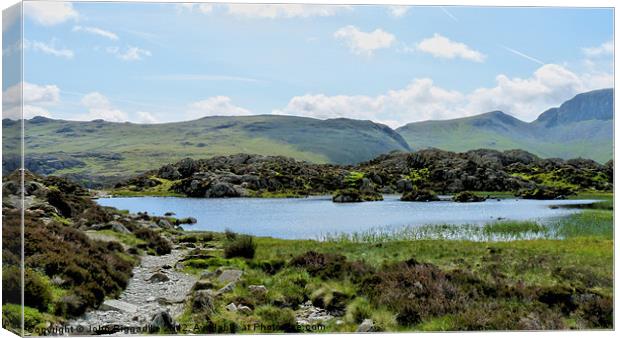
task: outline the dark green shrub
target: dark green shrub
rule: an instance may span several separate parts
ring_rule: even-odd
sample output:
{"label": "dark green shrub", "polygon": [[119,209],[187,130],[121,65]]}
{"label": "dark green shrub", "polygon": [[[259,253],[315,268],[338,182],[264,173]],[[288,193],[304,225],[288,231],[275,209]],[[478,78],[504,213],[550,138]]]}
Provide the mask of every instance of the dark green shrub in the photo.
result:
{"label": "dark green shrub", "polygon": [[86,300],[78,296],[73,294],[74,295],[67,295],[62,297],[55,303],[55,307],[54,314],[65,317],[73,317],[78,316],[85,312],[88,307],[88,304]]}
{"label": "dark green shrub", "polygon": [[225,229],[224,235],[226,240],[231,241],[235,239],[236,239],[237,235],[236,233],[229,229]]}
{"label": "dark green shrub", "polygon": [[224,247],[224,257],[226,258],[241,257],[250,259],[254,258],[255,253],[256,249],[256,245],[253,240],[253,236],[243,235],[242,236],[238,236],[233,240],[226,243]]}
{"label": "dark green shrub", "polygon": [[261,318],[260,325],[261,332],[284,332],[289,333],[298,332],[297,325],[294,312],[290,309],[286,308],[282,309],[271,306],[263,306],[256,309],[256,314]]}
{"label": "dark green shrub", "polygon": [[169,241],[162,237],[156,232],[150,229],[146,228],[140,228],[133,233],[137,238],[141,239],[147,242],[147,247],[154,250],[156,254],[161,255],[169,254],[172,249],[172,245]]}
{"label": "dark green shrub", "polygon": [[286,264],[286,262],[282,260],[266,260],[256,261],[252,260],[249,264],[251,268],[258,268],[262,270],[264,272],[268,274],[273,275],[279,272]]}
{"label": "dark green shrub", "polygon": [[613,299],[609,297],[605,297],[589,294],[581,296],[584,298],[577,311],[582,319],[585,321],[588,328],[605,328],[609,329],[613,328],[613,316],[614,308]]}
{"label": "dark green shrub", "polygon": [[347,261],[345,256],[338,254],[329,253],[325,254],[313,251],[309,251],[294,258],[289,262],[289,266],[304,268],[310,275],[320,277],[324,279],[339,278],[349,277],[353,281],[357,282],[365,276],[373,273],[374,269],[362,261],[357,261],[351,262]]}
{"label": "dark green shrub", "polygon": [[[52,299],[51,289],[47,281],[42,278],[38,273],[28,268],[24,272],[24,305],[43,311],[47,311],[49,305]],[[8,303],[21,304],[21,296],[22,292],[21,283],[21,271],[19,267],[12,266],[8,267],[4,267],[2,273],[2,283],[3,303]]]}
{"label": "dark green shrub", "polygon": [[419,263],[413,259],[408,261],[384,266],[378,273],[365,279],[361,286],[364,293],[368,295],[374,304],[384,306],[398,314],[397,319],[401,325],[414,325],[427,318],[444,315],[456,311],[463,302],[463,298],[459,290],[447,279],[446,274],[434,265]]}

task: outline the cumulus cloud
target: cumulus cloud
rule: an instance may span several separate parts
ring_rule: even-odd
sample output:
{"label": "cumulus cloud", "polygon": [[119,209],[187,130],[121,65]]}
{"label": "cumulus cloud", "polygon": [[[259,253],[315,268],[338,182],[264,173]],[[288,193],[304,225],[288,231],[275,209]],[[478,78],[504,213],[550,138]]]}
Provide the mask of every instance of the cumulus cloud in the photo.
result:
{"label": "cumulus cloud", "polygon": [[445,90],[435,85],[431,79],[426,78],[413,80],[405,89],[391,90],[384,94],[373,96],[356,95],[352,96],[344,95],[328,96],[321,94],[315,95],[311,94],[295,97],[290,100],[287,106],[280,110],[274,110],[274,114],[299,115],[323,119],[341,117],[370,120],[387,124],[394,127],[404,124],[404,121],[424,120],[438,118],[446,118],[462,114],[458,107],[464,99],[463,95],[456,91]]}
{"label": "cumulus cloud", "polygon": [[140,123],[155,123],[162,122],[152,114],[149,112],[142,111],[138,111],[136,114],[138,119],[136,120]]}
{"label": "cumulus cloud", "polygon": [[271,19],[280,18],[304,18],[317,16],[322,17],[333,16],[342,11],[351,10],[351,6],[337,5],[320,5],[298,4],[227,4],[226,9],[228,14],[240,17],[251,18],[267,18]]}
{"label": "cumulus cloud", "polygon": [[23,44],[24,50],[32,50],[37,52],[41,52],[45,54],[63,58],[68,59],[72,59],[74,56],[74,52],[69,49],[60,47],[56,47],[56,42],[57,41],[53,40],[49,43],[42,42],[38,41],[34,41],[24,40]]}
{"label": "cumulus cloud", "polygon": [[417,50],[427,53],[439,58],[449,59],[460,58],[476,62],[482,62],[485,60],[486,56],[480,52],[473,49],[463,43],[453,41],[448,38],[436,33],[430,38],[426,38],[416,45]]}
{"label": "cumulus cloud", "polygon": [[601,56],[612,55],[614,51],[614,47],[613,42],[612,40],[605,42],[598,46],[594,47],[587,47],[582,49],[583,53],[588,57],[596,57]]}
{"label": "cumulus cloud", "polygon": [[106,51],[111,54],[122,60],[127,61],[139,61],[144,59],[144,57],[150,56],[153,54],[148,50],[133,46],[129,46],[124,50],[116,46],[112,47],[107,47]]}
{"label": "cumulus cloud", "polygon": [[401,17],[403,16],[409,11],[410,7],[408,6],[392,5],[394,6],[388,6],[388,11],[391,16],[396,17]]}
{"label": "cumulus cloud", "polygon": [[[3,118],[20,119],[22,114],[20,106],[23,106],[23,113],[25,118],[30,118],[36,116],[42,116],[51,117],[51,114],[46,107],[54,106],[60,102],[60,89],[55,85],[39,85],[27,82],[23,82],[14,85],[6,89],[3,93]],[[22,90],[23,92],[23,102],[22,99]]]}
{"label": "cumulus cloud", "polygon": [[34,21],[44,26],[50,26],[62,23],[69,20],[74,20],[78,18],[79,14],[73,7],[71,3],[67,2],[47,1],[29,1],[24,3],[24,15],[30,18]]}
{"label": "cumulus cloud", "polygon": [[505,75],[497,75],[495,86],[480,88],[467,93],[445,89],[435,85],[430,78],[415,79],[403,89],[391,90],[378,96],[309,94],[293,97],[284,108],[272,111],[276,114],[297,115],[325,119],[345,116],[360,119],[367,119],[388,124],[394,127],[417,121],[457,118],[479,114],[495,110],[500,110],[526,121],[531,121],[548,108],[557,106],[580,92],[613,86],[613,78],[610,74],[602,75],[582,74],[578,75],[562,66],[553,64],[549,64],[539,67],[529,78],[511,78]]}
{"label": "cumulus cloud", "polygon": [[107,38],[111,40],[118,40],[118,36],[114,33],[97,27],[87,27],[77,25],[79,26],[73,26],[73,31],[76,32],[84,32],[92,34]]}
{"label": "cumulus cloud", "polygon": [[354,54],[372,56],[375,50],[386,48],[389,48],[396,40],[395,36],[381,29],[377,29],[371,32],[366,32],[360,31],[356,26],[348,25],[350,26],[343,27],[334,33],[334,38],[335,38],[344,42]]}
{"label": "cumulus cloud", "polygon": [[187,117],[192,119],[195,118],[200,118],[206,116],[229,116],[252,115],[251,111],[233,104],[231,98],[226,96],[216,96],[189,104],[187,111]]}
{"label": "cumulus cloud", "polygon": [[77,120],[84,120],[89,121],[97,119],[101,119],[113,122],[123,122],[128,121],[128,117],[126,113],[121,110],[114,108],[108,98],[99,92],[92,92],[83,96],[80,103],[88,109],[88,113],[77,116]]}

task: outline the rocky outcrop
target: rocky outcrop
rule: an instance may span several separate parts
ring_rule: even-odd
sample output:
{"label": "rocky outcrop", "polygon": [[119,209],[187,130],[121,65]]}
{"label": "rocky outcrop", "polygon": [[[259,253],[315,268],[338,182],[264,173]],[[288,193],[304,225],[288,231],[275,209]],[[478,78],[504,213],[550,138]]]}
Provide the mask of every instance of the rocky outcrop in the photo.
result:
{"label": "rocky outcrop", "polygon": [[417,202],[422,202],[439,201],[439,198],[433,191],[425,189],[416,189],[409,192],[404,193],[401,197],[400,201]]}
{"label": "rocky outcrop", "polygon": [[569,196],[575,194],[572,190],[564,188],[551,187],[545,186],[539,186],[532,189],[518,191],[516,195],[524,199],[548,200],[553,199],[564,199]]}
{"label": "rocky outcrop", "polygon": [[[138,191],[161,183],[155,178],[173,180],[170,191],[188,196],[217,198],[228,197],[262,196],[271,194],[299,196],[327,194],[336,194],[335,202],[350,202],[380,199],[379,194],[411,192],[415,189],[429,189],[446,195],[466,191],[508,191],[531,190],[543,185],[567,185],[577,190],[589,190],[610,191],[613,187],[613,162],[603,165],[590,160],[580,159],[565,160],[559,159],[544,159],[522,150],[501,151],[481,149],[460,153],[431,149],[426,149],[411,153],[397,152],[382,155],[370,161],[353,166],[343,166],[324,164],[314,164],[280,156],[268,156],[241,154],[215,157],[202,160],[185,159],[119,184],[119,188],[130,186]],[[354,192],[346,189],[359,190],[359,196]]]}
{"label": "rocky outcrop", "polygon": [[455,194],[452,198],[452,200],[456,202],[466,203],[471,202],[481,202],[486,200],[486,198],[472,193],[467,191],[466,191]]}
{"label": "rocky outcrop", "polygon": [[336,203],[348,203],[370,201],[380,201],[384,199],[381,194],[374,192],[367,192],[365,193],[359,190],[351,188],[339,190],[332,196],[332,201]]}

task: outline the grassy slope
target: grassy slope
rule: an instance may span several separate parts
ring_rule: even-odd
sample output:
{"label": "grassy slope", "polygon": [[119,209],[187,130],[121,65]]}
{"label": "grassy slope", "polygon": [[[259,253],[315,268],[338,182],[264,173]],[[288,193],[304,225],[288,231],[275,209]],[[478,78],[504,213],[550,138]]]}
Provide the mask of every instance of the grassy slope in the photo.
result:
{"label": "grassy slope", "polygon": [[546,128],[521,122],[515,124],[505,123],[496,119],[492,120],[485,115],[447,121],[430,121],[410,124],[396,129],[414,149],[433,147],[445,150],[458,151],[464,151],[481,148],[487,148],[500,150],[517,149],[522,149],[543,157],[550,157],[573,158],[579,157],[590,158],[603,163],[612,158],[612,123],[608,121],[584,121],[568,125]]}
{"label": "grassy slope", "polygon": [[[53,154],[63,153],[77,156],[88,165],[83,168],[72,168],[59,171],[54,174],[81,173],[101,175],[126,175],[147,170],[188,157],[199,158],[238,153],[245,153],[288,156],[316,163],[356,163],[393,150],[407,150],[407,143],[390,129],[372,122],[340,119],[322,121],[314,119],[284,116],[250,116],[246,117],[213,117],[187,122],[147,125],[101,122],[83,122],[52,120],[40,122],[26,121],[26,154]],[[3,141],[7,150],[17,148],[18,128],[5,127]],[[106,159],[103,155],[121,154],[122,160]]]}

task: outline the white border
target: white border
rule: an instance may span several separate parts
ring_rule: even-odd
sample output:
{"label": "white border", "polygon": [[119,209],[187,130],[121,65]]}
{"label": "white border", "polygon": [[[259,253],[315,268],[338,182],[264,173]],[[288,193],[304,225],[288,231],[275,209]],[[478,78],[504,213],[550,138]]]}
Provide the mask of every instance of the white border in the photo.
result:
{"label": "white border", "polygon": [[[526,7],[530,6],[539,7],[604,7],[617,9],[618,3],[612,0],[505,0],[500,3],[496,0],[415,0],[335,0],[290,0],[286,1],[270,0],[194,1],[132,0],[132,2],[157,2],[161,3],[172,2],[253,3],[291,3],[314,4],[341,4],[362,5],[366,4],[391,5],[471,6],[508,7]],[[531,337],[579,337],[583,336],[592,337],[615,337],[615,331],[554,331],[532,332],[492,332],[484,331],[480,332],[423,333],[374,333],[370,337],[407,337],[416,335],[452,336],[463,335],[469,337],[508,337],[513,338],[526,336]],[[614,279],[614,310],[615,326],[620,325],[618,319],[620,311],[617,283]],[[303,334],[304,337],[316,337],[337,338],[346,334]],[[614,244],[614,278],[618,267],[618,246]],[[618,184],[620,175],[614,169],[614,196],[618,195]],[[617,145],[617,137],[614,133],[614,160],[620,159],[620,151]],[[10,0],[8,1],[0,1],[0,8],[3,10],[19,2]],[[10,332],[4,329],[0,329],[0,336],[16,336]],[[614,118],[614,131],[619,130],[620,118]],[[614,112],[618,111],[618,105],[614,91]],[[74,2],[100,2],[95,0],[82,0]],[[614,44],[618,44],[618,37],[614,32]],[[104,2],[128,2],[120,0],[108,0]],[[260,335],[264,337],[277,337],[282,335]],[[618,60],[614,53],[614,70]],[[614,198],[614,210],[617,210],[618,204]],[[232,337],[236,335],[218,335],[218,337]],[[615,242],[618,238],[619,231],[615,231]],[[614,14],[614,29],[618,19]],[[159,337],[181,337],[177,335],[173,336],[156,336]],[[618,74],[614,73],[614,80],[618,79]],[[614,217],[614,226],[619,223]],[[0,65],[0,79],[3,73]]]}

